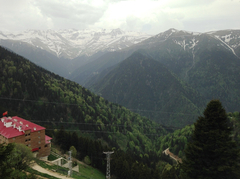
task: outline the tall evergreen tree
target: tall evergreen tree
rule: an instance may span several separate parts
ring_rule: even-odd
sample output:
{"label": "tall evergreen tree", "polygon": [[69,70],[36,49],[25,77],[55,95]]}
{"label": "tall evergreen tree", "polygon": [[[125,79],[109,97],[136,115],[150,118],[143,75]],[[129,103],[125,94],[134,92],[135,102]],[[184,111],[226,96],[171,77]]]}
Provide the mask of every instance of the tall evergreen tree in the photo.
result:
{"label": "tall evergreen tree", "polygon": [[14,144],[10,144],[8,145],[4,144],[0,144],[0,178],[8,178],[12,172],[11,166],[10,168],[9,166],[9,162],[12,152],[14,149]]}
{"label": "tall evergreen tree", "polygon": [[186,157],[183,161],[182,167],[183,169],[183,174],[182,178],[207,179],[233,179],[239,178],[239,172],[240,152],[236,145],[231,136],[232,128],[230,128],[229,123],[225,109],[223,108],[219,100],[211,100],[208,104],[204,112],[204,117],[201,116],[194,125],[195,125],[195,129],[192,135],[191,141],[189,142],[185,151],[185,155]]}

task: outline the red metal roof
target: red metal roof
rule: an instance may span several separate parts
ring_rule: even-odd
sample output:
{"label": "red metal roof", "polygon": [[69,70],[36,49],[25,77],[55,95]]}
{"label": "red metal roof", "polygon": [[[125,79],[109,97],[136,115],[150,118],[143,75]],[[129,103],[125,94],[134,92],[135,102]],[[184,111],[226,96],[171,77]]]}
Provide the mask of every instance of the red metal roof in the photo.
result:
{"label": "red metal roof", "polygon": [[47,144],[52,143],[50,141],[52,138],[46,135],[45,136],[45,144]]}
{"label": "red metal roof", "polygon": [[40,148],[35,148],[31,150],[32,152],[40,150],[38,149]]}
{"label": "red metal roof", "polygon": [[[2,117],[0,123],[0,134],[9,139],[10,138],[11,138],[23,135],[26,133],[22,132],[28,130],[31,130],[31,132],[34,132],[46,129],[43,127],[26,120],[21,118],[17,116],[13,116],[15,117]],[[8,127],[4,126],[4,123],[8,123],[12,126]],[[22,131],[19,131],[19,127],[22,130],[24,130]]]}

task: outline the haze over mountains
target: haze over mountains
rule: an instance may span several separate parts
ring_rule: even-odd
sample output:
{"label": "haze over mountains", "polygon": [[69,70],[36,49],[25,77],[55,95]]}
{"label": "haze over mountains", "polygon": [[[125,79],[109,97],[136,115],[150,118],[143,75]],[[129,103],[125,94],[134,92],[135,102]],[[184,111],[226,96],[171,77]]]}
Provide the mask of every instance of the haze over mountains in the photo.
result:
{"label": "haze over mountains", "polygon": [[[84,31],[68,30],[56,32],[51,30],[47,31],[29,31],[24,34],[8,34],[0,33],[0,44],[26,57],[35,63],[64,77],[66,77],[92,90],[112,102],[120,104],[156,121],[169,125],[183,126],[193,122],[200,113],[208,100],[217,98],[221,100],[227,111],[237,111],[240,107],[240,87],[239,83],[240,75],[240,30],[224,30],[213,32],[199,33],[170,29],[155,36],[150,37],[146,34],[122,32],[119,28],[111,31],[105,31],[90,33],[92,31]],[[184,115],[190,111],[190,116]],[[146,65],[143,69],[141,63]],[[148,111],[155,111],[153,114]]]}

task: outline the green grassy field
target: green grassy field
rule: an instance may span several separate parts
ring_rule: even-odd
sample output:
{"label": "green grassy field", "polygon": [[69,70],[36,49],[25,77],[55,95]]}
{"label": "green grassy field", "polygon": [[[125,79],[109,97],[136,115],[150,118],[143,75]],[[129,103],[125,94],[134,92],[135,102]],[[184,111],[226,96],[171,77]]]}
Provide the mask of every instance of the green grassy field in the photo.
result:
{"label": "green grassy field", "polygon": [[[71,177],[73,178],[80,179],[105,179],[105,175],[103,173],[96,169],[90,166],[85,165],[78,163],[79,168],[79,172],[76,172],[74,170]],[[58,173],[65,175],[67,175],[68,171],[68,169],[60,166],[54,165],[49,165],[43,161],[37,159],[35,160],[38,165],[44,168],[46,168],[50,170],[54,170]],[[42,176],[46,177],[46,175],[36,171],[32,169],[28,172],[33,173]],[[52,177],[50,178],[54,178],[56,177]]]}
{"label": "green grassy field", "polygon": [[59,179],[53,176],[47,175],[49,174],[42,173],[29,167],[26,171],[32,174],[34,174],[40,176],[45,177],[49,179]]}
{"label": "green grassy field", "polygon": [[92,179],[105,179],[105,175],[103,173],[96,169],[90,166],[82,165],[83,164],[78,164],[79,166],[79,173],[81,174],[81,178]]}

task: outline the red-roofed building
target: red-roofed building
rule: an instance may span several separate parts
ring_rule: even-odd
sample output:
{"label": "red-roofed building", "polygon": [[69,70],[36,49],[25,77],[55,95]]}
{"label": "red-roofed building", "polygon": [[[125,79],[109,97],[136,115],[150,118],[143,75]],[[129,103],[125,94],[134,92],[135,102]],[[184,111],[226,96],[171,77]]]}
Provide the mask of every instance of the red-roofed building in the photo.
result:
{"label": "red-roofed building", "polygon": [[0,123],[0,143],[11,143],[15,142],[16,143],[20,143],[24,144],[30,148],[37,158],[38,157],[46,157],[50,155],[51,147],[51,140],[52,138],[46,135],[45,134],[45,128],[26,120],[16,116],[13,117],[2,117]]}

